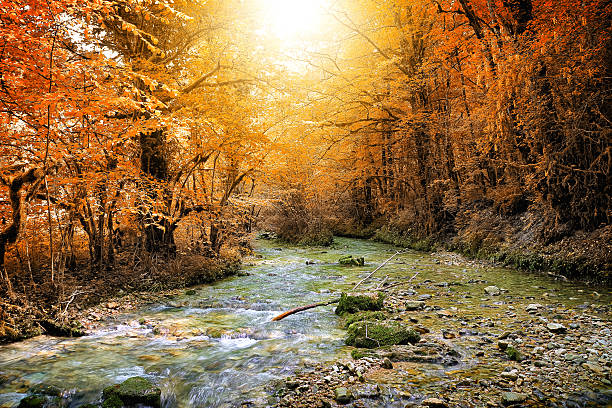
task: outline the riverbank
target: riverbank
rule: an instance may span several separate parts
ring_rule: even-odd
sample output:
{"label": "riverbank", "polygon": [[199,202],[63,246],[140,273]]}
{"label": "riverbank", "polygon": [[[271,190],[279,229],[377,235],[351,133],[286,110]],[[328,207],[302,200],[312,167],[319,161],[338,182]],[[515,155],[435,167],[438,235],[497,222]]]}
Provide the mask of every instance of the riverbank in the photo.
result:
{"label": "riverbank", "polygon": [[[391,280],[380,291],[385,294],[384,309],[369,317],[371,326],[383,322],[403,323],[417,330],[421,337],[417,343],[364,349],[352,348],[352,359],[340,359],[332,364],[316,365],[293,376],[271,388],[277,398],[277,406],[310,408],[327,407],[500,407],[504,406],[555,407],[569,407],[612,406],[612,350],[609,303],[600,300],[601,293],[592,290],[585,302],[568,304],[557,291],[521,290],[508,282],[480,279],[459,273],[439,280],[422,277],[409,284]],[[455,256],[439,261],[461,267],[468,266]],[[578,289],[578,293],[585,294],[584,289]]]}
{"label": "riverbank", "polygon": [[543,215],[536,211],[529,211],[512,215],[499,215],[489,207],[478,211],[473,211],[456,220],[441,233],[429,236],[416,236],[411,233],[412,229],[396,220],[388,221],[380,220],[367,228],[358,227],[350,223],[336,223],[333,228],[335,233],[342,236],[371,239],[407,248],[429,252],[441,249],[457,252],[469,258],[490,261],[510,268],[533,272],[545,272],[562,279],[573,279],[596,285],[612,286],[612,226],[606,225],[592,231],[573,230],[562,226],[553,228],[545,224]]}
{"label": "riverbank", "polygon": [[18,341],[44,334],[63,337],[77,337],[85,334],[106,317],[133,309],[163,297],[175,295],[185,288],[212,282],[237,273],[240,267],[240,259],[234,256],[212,258],[191,254],[184,254],[171,258],[149,259],[148,265],[133,265],[120,259],[112,269],[99,272],[90,269],[66,271],[61,282],[40,284],[28,282],[21,292],[5,296],[0,301],[0,344]]}

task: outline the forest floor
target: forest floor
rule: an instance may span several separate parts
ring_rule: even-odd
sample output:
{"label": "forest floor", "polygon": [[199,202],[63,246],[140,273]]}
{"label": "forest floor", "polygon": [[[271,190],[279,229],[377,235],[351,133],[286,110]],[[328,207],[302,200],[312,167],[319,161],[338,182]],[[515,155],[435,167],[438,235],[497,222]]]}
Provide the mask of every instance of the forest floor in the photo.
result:
{"label": "forest floor", "polygon": [[447,282],[426,281],[411,287],[401,286],[385,289],[384,321],[404,323],[422,333],[418,343],[354,350],[353,359],[315,365],[277,384],[271,391],[278,397],[278,407],[306,407],[311,408],[345,406],[350,407],[499,407],[503,406],[558,407],[612,407],[612,347],[611,306],[597,301],[596,291],[591,304],[568,306],[544,294],[540,299],[500,289],[482,293],[477,307],[466,307],[467,291],[450,289]]}

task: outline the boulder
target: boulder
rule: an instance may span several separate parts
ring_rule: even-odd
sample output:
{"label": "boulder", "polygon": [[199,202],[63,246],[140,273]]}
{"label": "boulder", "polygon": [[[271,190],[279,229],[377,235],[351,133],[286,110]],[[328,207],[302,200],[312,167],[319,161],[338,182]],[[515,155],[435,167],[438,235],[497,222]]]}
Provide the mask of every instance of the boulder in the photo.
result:
{"label": "boulder", "polygon": [[47,398],[45,396],[41,395],[31,395],[22,399],[17,407],[18,408],[43,408],[47,402]]}
{"label": "boulder", "polygon": [[348,345],[363,348],[373,348],[390,345],[413,344],[417,343],[420,339],[420,335],[414,330],[403,323],[392,321],[360,321],[350,325],[348,329],[348,336],[345,342]]}
{"label": "boulder", "polygon": [[380,311],[383,307],[384,295],[380,294],[365,293],[363,294],[350,294],[342,293],[337,307],[335,311],[336,315],[341,315],[345,313],[356,313],[360,311]]}
{"label": "boulder", "polygon": [[485,293],[491,296],[497,296],[501,294],[501,290],[498,287],[494,286],[488,286],[484,288]]}
{"label": "boulder", "polygon": [[351,255],[345,255],[338,259],[339,264],[343,265],[352,266],[364,266],[364,259],[363,257],[359,257],[355,258]]}
{"label": "boulder", "polygon": [[159,408],[161,404],[161,390],[149,381],[141,377],[132,377],[120,384],[116,384],[108,387],[103,390],[103,408],[113,408],[120,404],[119,406],[126,406],[139,404],[156,408]]}

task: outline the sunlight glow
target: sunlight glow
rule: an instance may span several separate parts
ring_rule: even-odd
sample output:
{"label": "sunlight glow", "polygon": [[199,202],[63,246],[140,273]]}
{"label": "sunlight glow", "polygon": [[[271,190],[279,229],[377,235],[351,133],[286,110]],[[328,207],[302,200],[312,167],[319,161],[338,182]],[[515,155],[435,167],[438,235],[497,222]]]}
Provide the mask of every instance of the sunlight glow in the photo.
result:
{"label": "sunlight glow", "polygon": [[260,0],[264,8],[265,20],[263,29],[281,40],[291,41],[314,35],[320,31],[324,19],[325,11],[328,1],[326,0]]}

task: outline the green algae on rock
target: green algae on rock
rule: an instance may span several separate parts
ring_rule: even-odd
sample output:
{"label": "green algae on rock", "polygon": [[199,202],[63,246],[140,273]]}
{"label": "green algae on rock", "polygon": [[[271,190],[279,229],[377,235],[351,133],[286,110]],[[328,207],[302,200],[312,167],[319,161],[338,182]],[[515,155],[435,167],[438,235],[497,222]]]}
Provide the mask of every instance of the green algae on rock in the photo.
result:
{"label": "green algae on rock", "polygon": [[390,321],[360,321],[350,325],[348,329],[348,336],[345,342],[348,345],[363,348],[374,348],[389,345],[414,344],[420,340],[420,335],[414,330],[403,323]]}
{"label": "green algae on rock", "polygon": [[118,406],[142,404],[153,407],[159,408],[161,404],[160,398],[161,394],[160,388],[156,387],[149,381],[141,377],[132,377],[120,384],[115,384],[104,389],[103,394],[104,403],[102,408],[114,408]]}
{"label": "green algae on rock", "polygon": [[43,408],[47,401],[47,399],[45,396],[41,395],[31,395],[26,397],[21,400],[18,406],[18,408]]}
{"label": "green algae on rock", "polygon": [[345,313],[356,313],[360,311],[380,311],[383,307],[384,296],[380,293],[376,294],[350,294],[342,293],[337,307],[335,311],[336,315],[341,315]]}
{"label": "green algae on rock", "polygon": [[359,321],[370,320],[385,320],[388,316],[382,311],[363,311],[352,314],[348,314],[344,316],[343,320],[343,325],[346,329],[352,324]]}
{"label": "green algae on rock", "polygon": [[346,255],[341,257],[338,261],[338,263],[342,265],[355,266],[364,266],[365,260],[364,262],[364,257],[359,257],[355,258],[351,255]]}

